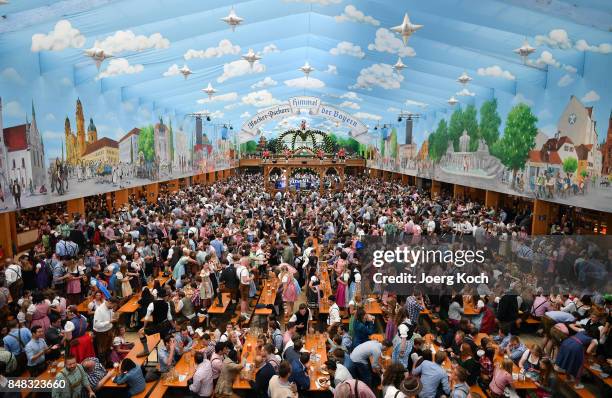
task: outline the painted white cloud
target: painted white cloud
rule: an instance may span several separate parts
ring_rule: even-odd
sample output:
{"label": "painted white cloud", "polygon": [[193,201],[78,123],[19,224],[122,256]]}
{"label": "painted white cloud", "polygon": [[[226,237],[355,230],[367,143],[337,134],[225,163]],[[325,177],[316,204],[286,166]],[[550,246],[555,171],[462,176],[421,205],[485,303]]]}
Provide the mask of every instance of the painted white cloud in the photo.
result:
{"label": "painted white cloud", "polygon": [[587,93],[581,99],[582,102],[595,102],[599,100],[601,98],[600,97],[596,91],[592,90]]}
{"label": "painted white cloud", "polygon": [[124,58],[115,58],[110,60],[106,69],[98,74],[95,79],[98,80],[109,77],[127,74],[133,74],[143,72],[145,67],[141,64],[130,65],[128,60]]}
{"label": "painted white cloud", "polygon": [[224,109],[229,110],[230,110],[234,109],[243,105],[243,104],[239,102],[234,102],[236,103],[229,104],[224,106]]}
{"label": "painted white cloud", "polygon": [[340,104],[339,103],[339,107],[346,108],[355,109],[353,110],[358,110],[361,108],[359,104],[354,102],[349,101],[345,101]]}
{"label": "painted white cloud", "polygon": [[522,93],[517,93],[513,99],[512,103],[513,105],[517,105],[521,103],[525,104],[529,106],[533,106],[534,102],[531,100],[525,97]]}
{"label": "painted white cloud", "polygon": [[561,77],[557,84],[560,87],[564,87],[569,85],[574,82],[574,78],[568,74],[565,74],[565,75]]}
{"label": "painted white cloud", "polygon": [[206,98],[197,100],[198,105],[199,104],[203,104],[207,103],[220,102],[234,101],[238,99],[238,95],[237,92],[232,92],[228,93],[219,95],[215,95],[210,98]]}
{"label": "painted white cloud", "polygon": [[612,52],[612,44],[608,43],[604,43],[597,45],[589,45],[587,41],[583,39],[579,39],[575,44],[575,48],[580,51],[587,51],[605,54],[608,54]]}
{"label": "painted white cloud", "polygon": [[341,95],[339,98],[344,99],[346,99],[354,101],[362,101],[362,98],[359,97],[357,93],[350,91]]}
{"label": "painted white cloud", "polygon": [[217,58],[221,57],[225,55],[235,55],[239,54],[241,50],[240,46],[232,44],[230,40],[226,39],[222,39],[217,46],[210,47],[205,50],[201,50],[189,49],[184,55],[184,59],[188,60],[196,58]]}
{"label": "painted white cloud", "polygon": [[391,31],[385,28],[379,28],[376,33],[375,42],[368,45],[368,49],[372,51],[386,52],[399,55],[400,56],[407,56],[412,57],[416,55],[414,49],[408,46],[404,46],[403,42]]}
{"label": "painted white cloud", "polygon": [[535,40],[535,45],[546,45],[552,48],[568,49],[572,47],[572,44],[568,34],[564,29],[553,29],[546,35],[536,35]]}
{"label": "painted white cloud", "polygon": [[211,118],[215,119],[219,119],[224,117],[224,113],[220,111],[216,110],[218,111],[211,112],[209,115]]}
{"label": "painted white cloud", "polygon": [[365,54],[359,45],[356,45],[350,42],[346,41],[341,41],[337,46],[329,50],[329,53],[335,56],[342,55],[346,55],[355,57],[360,58],[364,58]]}
{"label": "painted white cloud", "polygon": [[0,73],[0,77],[5,80],[17,84],[21,85],[25,84],[25,81],[18,72],[17,70],[11,67],[9,67],[5,69]]}
{"label": "painted white cloud", "polygon": [[251,66],[248,61],[241,59],[224,64],[223,70],[223,74],[217,78],[217,82],[221,83],[232,78],[250,74],[263,73],[266,69],[265,65],[259,62],[255,62],[251,68]]}
{"label": "painted white cloud", "polygon": [[280,52],[280,51],[276,45],[272,43],[270,44],[265,46],[262,51],[262,54],[266,55],[267,54],[273,53]]}
{"label": "painted white cloud", "polygon": [[269,91],[265,90],[260,90],[258,91],[251,92],[241,98],[243,104],[258,107],[267,107],[278,104],[281,102],[274,97]]}
{"label": "painted white cloud", "polygon": [[495,65],[483,68],[478,68],[477,73],[482,76],[499,77],[508,80],[515,80],[515,77],[510,71],[504,70],[498,65]]}
{"label": "painted white cloud", "polygon": [[142,51],[150,49],[162,49],[169,48],[170,44],[169,40],[165,38],[159,33],[154,33],[149,36],[143,35],[137,35],[130,30],[124,31],[120,30],[115,32],[112,36],[107,37],[103,40],[94,42],[94,47],[100,48],[109,53],[114,54],[129,51]]}
{"label": "painted white cloud", "polygon": [[338,74],[337,69],[338,68],[334,65],[329,64],[327,68],[327,70],[325,70],[325,72],[331,74],[336,75]]}
{"label": "painted white cloud", "polygon": [[273,80],[271,77],[267,76],[262,80],[252,85],[251,84],[251,88],[256,90],[274,86],[278,85],[277,81]]}
{"label": "painted white cloud", "polygon": [[576,73],[578,69],[570,65],[563,65],[563,69],[567,72],[572,73]]}
{"label": "painted white cloud", "polygon": [[65,86],[71,86],[72,84],[72,80],[66,77],[65,77],[60,80],[60,84],[64,85]]}
{"label": "painted white cloud", "polygon": [[305,76],[299,78],[287,80],[284,81],[284,84],[289,87],[296,88],[304,88],[317,89],[325,87],[325,83],[319,79],[311,77],[307,78]]}
{"label": "painted white cloud", "polygon": [[535,38],[536,45],[546,45],[552,48],[556,48],[565,50],[573,48],[579,51],[588,51],[598,53],[607,54],[612,53],[612,43],[602,43],[598,45],[591,45],[584,39],[579,39],[573,44],[567,32],[563,29],[553,29],[546,35],[537,35]]}
{"label": "painted white cloud", "polygon": [[6,103],[3,107],[3,111],[5,115],[10,117],[21,118],[21,117],[25,118],[26,113],[19,102],[17,101],[11,101]]}
{"label": "painted white cloud", "polygon": [[353,116],[359,119],[363,119],[370,120],[378,121],[382,120],[382,117],[381,116],[365,112],[356,112],[358,113],[354,113]]}
{"label": "painted white cloud", "polygon": [[53,121],[56,120],[55,116],[51,113],[49,113],[45,115],[45,120],[49,121]]}
{"label": "painted white cloud", "polygon": [[390,107],[386,110],[389,112],[393,113],[400,112],[401,110],[395,107]]}
{"label": "painted white cloud", "polygon": [[455,94],[458,96],[475,96],[475,93],[470,91],[466,88],[463,88],[463,89]]}
{"label": "painted white cloud", "polygon": [[250,112],[246,111],[244,112],[240,115],[240,118],[247,118],[251,117],[251,116]]}
{"label": "painted white cloud", "polygon": [[32,38],[31,51],[35,52],[42,51],[60,51],[69,48],[81,48],[85,43],[85,36],[80,33],[80,31],[72,26],[70,21],[66,20],[59,20],[56,24],[53,30],[46,34],[38,33],[33,35]]}
{"label": "painted white cloud", "polygon": [[348,22],[346,21],[361,23],[369,24],[375,26],[379,26],[380,22],[371,16],[366,15],[361,11],[357,9],[354,5],[347,5],[345,8],[343,13],[335,17],[336,22]]}
{"label": "painted white cloud", "polygon": [[179,66],[177,64],[173,64],[173,65],[169,67],[167,71],[163,73],[163,76],[167,77],[171,76],[175,76],[181,74]]}
{"label": "painted white cloud", "polygon": [[371,66],[363,69],[362,68],[355,84],[349,88],[353,89],[356,88],[360,88],[370,90],[376,85],[385,89],[396,89],[400,87],[400,84],[404,79],[403,75],[394,72],[394,70],[391,65],[385,64],[375,64]]}
{"label": "painted white cloud", "polygon": [[560,67],[560,63],[556,60],[551,52],[547,51],[543,51],[535,62],[536,64],[541,65],[551,65],[556,67]]}
{"label": "painted white cloud", "polygon": [[423,108],[426,108],[429,104],[422,102],[408,99],[408,100],[405,101],[405,104],[409,106],[411,105]]}

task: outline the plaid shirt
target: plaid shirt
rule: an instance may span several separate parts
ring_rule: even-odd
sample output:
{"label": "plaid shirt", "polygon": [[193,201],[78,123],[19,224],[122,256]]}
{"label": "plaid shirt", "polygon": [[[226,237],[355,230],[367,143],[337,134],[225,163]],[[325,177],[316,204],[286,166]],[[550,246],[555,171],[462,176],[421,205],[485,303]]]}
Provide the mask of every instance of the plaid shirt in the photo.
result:
{"label": "plaid shirt", "polygon": [[408,317],[411,321],[413,325],[417,325],[420,312],[424,309],[414,296],[411,296],[406,299],[405,307],[408,313]]}
{"label": "plaid shirt", "polygon": [[206,347],[205,347],[201,350],[207,359],[210,359],[212,355],[215,351],[215,346],[216,342],[215,341],[211,339]]}
{"label": "plaid shirt", "polygon": [[90,372],[86,371],[89,383],[94,391],[95,391],[98,384],[107,373],[106,369],[102,366],[97,357],[87,357],[83,362],[90,360],[95,363],[93,370]]}

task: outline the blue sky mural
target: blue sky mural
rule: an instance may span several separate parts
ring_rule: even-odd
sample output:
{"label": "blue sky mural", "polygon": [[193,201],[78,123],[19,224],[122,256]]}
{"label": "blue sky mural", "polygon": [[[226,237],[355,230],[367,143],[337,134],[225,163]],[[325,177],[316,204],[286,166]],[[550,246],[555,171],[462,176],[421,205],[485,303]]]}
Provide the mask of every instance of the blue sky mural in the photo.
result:
{"label": "blue sky mural", "polygon": [[[419,146],[435,129],[440,119],[448,119],[454,109],[472,104],[479,108],[484,101],[497,98],[503,132],[507,112],[518,103],[526,103],[537,117],[537,128],[551,138],[558,129],[558,121],[573,94],[584,106],[592,106],[600,142],[604,140],[612,103],[611,55],[612,49],[612,3],[607,0],[491,0],[475,2],[468,0],[395,1],[389,0],[235,0],[231,4],[223,0],[27,0],[0,0],[0,92],[5,127],[23,123],[34,100],[39,129],[45,141],[48,159],[61,155],[65,116],[74,119],[76,98],[82,99],[86,119],[94,119],[100,135],[118,140],[134,127],[157,122],[160,116],[189,133],[195,126],[188,113],[207,111],[215,124],[233,124],[235,134],[242,123],[259,111],[298,95],[314,96],[357,117],[370,126],[367,141],[377,142],[380,130],[372,129],[378,124],[396,124],[399,111],[418,113],[423,116],[414,122],[414,139]],[[423,25],[405,41],[393,28],[402,24],[405,13],[412,24]],[[267,127],[270,134],[300,122],[297,118]],[[515,52],[526,42],[535,50],[525,58]],[[222,20],[232,13],[243,20],[233,26]],[[300,69],[307,61],[315,69],[306,77]],[[242,57],[251,49],[258,59],[250,63]],[[464,85],[456,80],[464,72],[473,79]],[[210,97],[202,90],[210,84],[217,91]],[[333,130],[331,123],[312,121],[319,127]],[[406,68],[396,70],[399,57]],[[403,142],[403,128],[399,128],[398,141]],[[449,106],[451,97],[459,102]]]}

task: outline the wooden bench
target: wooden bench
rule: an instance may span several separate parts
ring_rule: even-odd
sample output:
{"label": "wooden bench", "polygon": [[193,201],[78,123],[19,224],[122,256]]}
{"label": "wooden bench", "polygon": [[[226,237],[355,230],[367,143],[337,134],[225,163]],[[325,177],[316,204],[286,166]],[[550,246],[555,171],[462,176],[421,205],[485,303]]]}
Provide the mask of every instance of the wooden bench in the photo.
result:
{"label": "wooden bench", "polygon": [[530,316],[525,322],[526,324],[531,325],[537,325],[541,323],[541,321]]}
{"label": "wooden bench", "polygon": [[562,381],[570,390],[572,390],[575,395],[581,398],[596,398],[596,395],[595,395],[585,387],[581,389],[575,389],[575,387],[574,383],[569,381],[566,374],[561,373],[557,373],[557,375],[558,379]]}
{"label": "wooden bench", "polygon": [[485,398],[489,396],[482,390],[482,388],[477,384],[476,384],[470,387],[470,393],[478,394],[480,397]]}
{"label": "wooden bench", "polygon": [[159,382],[159,380],[155,380],[153,381],[147,382],[144,390],[140,393],[133,396],[131,397],[134,398],[146,398],[152,391],[156,387]]}
{"label": "wooden bench", "polygon": [[[168,389],[168,387],[163,385],[163,383],[159,383],[154,389],[151,394],[147,397],[145,398],[163,398]],[[186,397],[189,394],[185,394]]]}

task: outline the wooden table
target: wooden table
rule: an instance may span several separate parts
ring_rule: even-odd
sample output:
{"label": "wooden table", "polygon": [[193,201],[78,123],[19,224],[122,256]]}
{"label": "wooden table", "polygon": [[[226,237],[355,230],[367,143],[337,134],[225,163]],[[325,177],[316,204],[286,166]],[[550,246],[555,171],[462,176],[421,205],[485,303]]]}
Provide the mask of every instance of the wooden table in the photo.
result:
{"label": "wooden table", "polygon": [[84,301],[83,301],[77,305],[77,310],[82,314],[87,314],[89,310],[88,308],[88,304],[92,301],[92,298],[90,297],[86,297]]}
{"label": "wooden table", "polygon": [[149,289],[153,289],[155,280],[157,280],[160,282],[160,286],[162,286],[162,288],[165,284],[170,278],[169,276],[165,276],[161,275],[156,278],[150,281],[147,285]]}
{"label": "wooden table", "polygon": [[[246,335],[245,342],[242,349],[241,360],[246,358],[246,362],[250,364],[254,369],[254,362],[256,354],[257,336],[250,333]],[[244,380],[242,377],[242,372],[237,375],[234,381],[233,386],[234,389],[251,389],[251,387],[248,380]]]}
{"label": "wooden table", "polygon": [[226,311],[228,307],[231,300],[231,298],[230,293],[222,293],[222,306],[218,306],[218,299],[216,298],[214,299],[213,304],[209,307],[208,312],[210,314],[224,314]]}
{"label": "wooden table", "polygon": [[137,311],[139,307],[138,301],[139,301],[141,296],[140,294],[136,294],[131,297],[124,305],[119,308],[117,312],[120,313],[133,313]]}
{"label": "wooden table", "polygon": [[[512,385],[514,389],[519,390],[533,390],[537,388],[534,382],[530,378],[525,378],[525,380],[513,380]],[[496,366],[501,364],[504,358],[504,357],[498,350],[494,359],[494,363]],[[452,370],[452,363],[448,355],[445,361],[442,366],[448,372]],[[435,337],[431,334],[427,334],[424,339],[427,343],[432,344],[437,344],[435,341]],[[520,368],[515,364],[513,364],[513,375],[520,373]],[[476,340],[480,341],[487,334],[479,334]]]}
{"label": "wooden table", "polygon": [[[142,344],[139,339],[130,351],[126,356],[126,358],[129,358],[134,361],[137,366],[141,366],[149,357],[137,357],[138,353],[142,352],[143,348]],[[147,341],[149,350],[151,351],[156,348],[160,341],[160,333],[147,336]],[[119,385],[113,382],[112,378],[105,383],[103,387],[116,388],[124,387],[126,385]]]}
{"label": "wooden table", "polygon": [[364,304],[364,308],[367,314],[383,316],[383,312],[381,304],[376,300],[372,300],[369,298],[367,299],[366,299]]}
{"label": "wooden table", "polygon": [[[169,387],[182,387],[184,388],[188,386],[188,382],[193,376],[195,372],[195,363],[193,357],[193,350],[183,354],[179,360],[174,367],[177,376],[176,380],[171,381],[167,380],[162,380],[162,385]],[[185,376],[184,380],[182,381],[179,379],[181,375]]]}
{"label": "wooden table", "polygon": [[320,277],[320,285],[319,287],[323,293],[323,297],[319,303],[319,314],[328,314],[329,312],[330,304],[328,298],[332,294],[331,285],[329,277],[329,273],[326,267],[322,263],[321,268]]}
{"label": "wooden table", "polygon": [[318,388],[315,381],[320,377],[324,376],[329,378],[329,375],[323,375],[320,371],[322,366],[327,360],[326,339],[326,335],[322,333],[319,334],[307,334],[305,340],[305,348],[309,353],[315,351],[320,357],[319,361],[317,362],[310,361],[308,365],[309,369],[308,374],[310,378],[310,391],[326,391],[328,388]]}
{"label": "wooden table", "polygon": [[464,300],[463,311],[464,309],[464,315],[467,316],[475,316],[480,314],[480,311],[475,307],[473,302]]}
{"label": "wooden table", "polygon": [[266,307],[256,309],[255,312],[256,315],[262,315],[266,316],[272,313],[272,310],[266,306],[274,305],[279,285],[279,279],[274,277],[275,278],[265,279],[262,287],[261,294],[259,299],[258,304]]}

